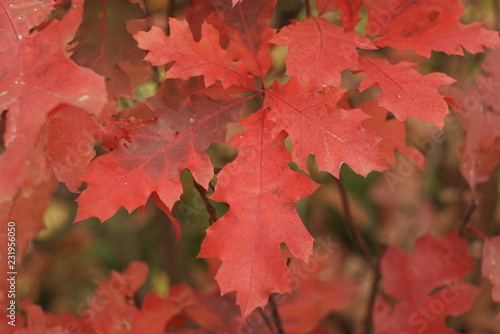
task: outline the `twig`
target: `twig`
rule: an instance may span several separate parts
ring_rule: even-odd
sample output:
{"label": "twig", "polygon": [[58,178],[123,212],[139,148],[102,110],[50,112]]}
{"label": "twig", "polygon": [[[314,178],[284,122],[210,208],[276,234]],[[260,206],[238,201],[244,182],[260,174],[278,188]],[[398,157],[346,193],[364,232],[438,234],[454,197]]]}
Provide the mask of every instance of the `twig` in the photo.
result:
{"label": "twig", "polygon": [[275,331],[274,327],[271,322],[266,313],[262,308],[259,308],[260,312],[261,313],[264,320],[267,326],[268,326],[272,333],[275,333]]}
{"label": "twig", "polygon": [[472,199],[471,204],[464,218],[464,219],[460,228],[460,232],[462,232],[469,224],[474,213],[477,208],[477,205],[475,199]]}
{"label": "twig", "polygon": [[194,180],[194,184],[198,192],[206,207],[207,211],[209,214],[209,224],[212,225],[217,220],[217,216],[215,208],[212,206],[209,200],[206,195],[208,191],[204,189],[200,184],[195,181]]}
{"label": "twig", "polygon": [[272,294],[269,298],[269,302],[272,308],[272,314],[276,328],[279,334],[285,334],[280,316],[279,317],[278,309],[276,303],[275,304]]}
{"label": "twig", "polygon": [[347,223],[348,228],[353,236],[358,247],[361,253],[365,259],[370,265],[372,269],[377,270],[376,266],[368,249],[368,247],[357,225],[353,221],[346,192],[341,180],[336,178],[335,179],[337,182],[341,195],[343,208]]}
{"label": "twig", "polygon": [[304,0],[305,3],[306,15],[308,18],[311,17],[311,9],[309,1],[311,0]]}
{"label": "twig", "polygon": [[372,333],[373,325],[373,318],[372,320],[373,310],[374,306],[378,292],[378,287],[381,279],[380,264],[380,260],[386,249],[385,245],[382,245],[378,255],[374,263],[375,268],[374,269],[374,275],[371,284],[371,289],[370,294],[366,308],[365,318],[362,322],[362,327],[359,333]]}

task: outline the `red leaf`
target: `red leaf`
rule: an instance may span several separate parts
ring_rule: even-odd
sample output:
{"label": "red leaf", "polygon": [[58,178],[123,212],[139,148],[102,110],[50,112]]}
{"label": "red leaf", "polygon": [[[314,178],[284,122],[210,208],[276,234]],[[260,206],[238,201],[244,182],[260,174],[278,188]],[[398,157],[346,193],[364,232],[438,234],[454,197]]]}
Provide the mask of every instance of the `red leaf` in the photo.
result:
{"label": "red leaf", "polygon": [[315,0],[316,5],[319,15],[322,15],[328,12],[331,12],[337,9],[343,12],[340,18],[340,23],[348,30],[353,30],[357,24],[361,19],[359,13],[363,5],[363,0]]}
{"label": "red leaf", "polygon": [[220,31],[223,36],[229,40],[228,52],[230,52],[233,59],[241,59],[245,64],[247,71],[259,78],[263,81],[265,76],[271,65],[270,46],[269,41],[273,35],[273,31],[268,26],[273,10],[276,5],[276,0],[245,0],[240,2],[230,10],[224,11],[217,11],[209,17],[207,21],[212,24]]}
{"label": "red leaf", "polygon": [[491,292],[493,301],[500,301],[500,239],[500,235],[495,237],[485,238],[483,249],[483,253],[481,270],[482,276],[489,279],[492,285],[492,292]]}
{"label": "red leaf", "polygon": [[199,257],[209,258],[216,257],[223,262],[215,277],[223,294],[233,291],[237,291],[237,302],[245,319],[257,307],[264,307],[267,303],[271,292],[290,292],[290,274],[281,256],[280,245],[283,241],[293,254],[304,261],[308,261],[312,251],[313,239],[303,225],[295,210],[295,202],[302,197],[309,195],[317,186],[307,177],[290,170],[288,166],[290,155],[283,143],[286,135],[282,133],[272,140],[271,135],[273,124],[266,119],[264,109],[241,122],[245,133],[233,137],[231,143],[239,152],[237,158],[222,170],[213,199],[230,203],[229,212],[207,230],[207,235],[202,244]]}
{"label": "red leaf", "polygon": [[435,239],[427,234],[416,241],[413,255],[408,255],[398,248],[389,247],[381,261],[381,273],[384,281],[385,293],[399,301],[392,309],[382,296],[377,299],[374,315],[376,333],[383,333],[392,334],[396,330],[404,330],[410,333],[456,333],[445,325],[445,318],[449,315],[459,315],[470,309],[473,300],[479,292],[478,288],[468,283],[458,282],[474,267],[474,262],[467,252],[467,242],[455,232],[446,235],[441,239]]}
{"label": "red leaf", "polygon": [[181,313],[182,309],[173,301],[168,299],[164,299],[157,295],[156,293],[150,292],[145,297],[141,306],[141,309],[135,318],[129,334],[161,334],[165,333],[165,326],[173,317]]}
{"label": "red leaf", "polygon": [[446,101],[439,93],[437,89],[440,85],[448,85],[454,82],[455,80],[442,73],[433,73],[423,76],[411,68],[415,65],[404,61],[393,66],[386,59],[376,59],[364,57],[360,57],[360,69],[366,73],[366,77],[361,84],[360,89],[363,90],[373,85],[380,86],[382,92],[379,98],[379,105],[391,111],[399,121],[406,121],[407,118],[413,117],[426,122],[434,123],[439,129],[445,124],[442,119],[448,112],[448,107]]}
{"label": "red leaf", "polygon": [[46,20],[52,11],[54,6],[62,2],[58,0],[40,0],[38,1],[12,1],[8,2],[6,1],[1,5],[6,6],[5,9],[10,17],[13,25],[14,25],[17,32],[22,35],[28,35],[31,29],[39,26]]}
{"label": "red leaf", "polygon": [[345,32],[343,28],[329,23],[326,19],[312,17],[302,21],[292,21],[293,24],[282,28],[278,34],[274,36],[271,42],[275,44],[284,45],[288,46],[289,52],[287,59],[287,74],[292,75],[298,75],[305,84],[316,78],[316,84],[315,89],[320,90],[324,87],[329,86],[338,86],[341,81],[341,72],[346,69],[358,66],[357,47],[368,49],[375,49],[376,47],[368,40],[360,37],[354,32]]}
{"label": "red leaf", "polygon": [[79,64],[92,69],[106,78],[108,90],[113,97],[120,95],[133,97],[132,86],[129,77],[119,65],[120,61],[125,60],[137,65],[144,57],[144,52],[136,47],[137,44],[126,29],[125,22],[129,20],[144,18],[144,13],[138,4],[122,0],[86,0],[83,20],[75,36],[72,59]]}
{"label": "red leaf", "polygon": [[422,153],[415,148],[406,145],[406,131],[404,123],[399,122],[397,119],[386,119],[388,113],[386,109],[378,106],[376,101],[369,101],[356,106],[373,117],[362,122],[363,127],[373,131],[383,139],[378,145],[378,149],[385,162],[393,168],[396,166],[395,151],[396,149],[403,155],[412,159],[419,169],[423,170],[425,163],[425,158]]}
{"label": "red leaf", "polygon": [[[7,110],[7,128],[4,136],[6,150],[0,157],[0,199],[11,198],[16,191],[16,188],[25,176],[27,165],[25,161],[30,160],[36,140],[49,112],[55,107],[63,103],[73,105],[94,112],[99,112],[106,101],[104,80],[91,71],[77,66],[69,60],[65,48],[68,42],[72,39],[81,19],[83,0],[76,1],[61,21],[53,21],[41,32],[28,35],[15,29],[14,22],[18,19],[12,16],[15,12],[11,12],[15,7],[9,7],[3,1],[4,10],[0,12],[0,31],[3,31],[3,42],[2,61],[0,67],[0,111]],[[29,7],[31,2],[26,2]]]}
{"label": "red leaf", "polygon": [[127,331],[131,328],[135,320],[139,315],[139,311],[134,302],[134,294],[145,281],[148,273],[148,269],[146,263],[135,261],[130,263],[124,273],[120,273],[113,271],[107,279],[103,282],[99,282],[94,296],[88,301],[88,307],[84,312],[83,317],[96,329],[99,334],[108,334],[119,333]]}
{"label": "red leaf", "polygon": [[92,120],[89,114],[84,110],[68,106],[64,106],[55,110],[49,119],[47,124],[48,134],[48,139],[46,152],[51,160],[55,175],[60,182],[64,182],[70,191],[78,194],[81,183],[80,179],[83,175],[88,165],[95,155],[94,145],[96,141],[100,139],[100,128],[99,124]]}
{"label": "red leaf", "polygon": [[220,47],[218,31],[206,22],[202,26],[202,38],[199,43],[195,42],[187,22],[173,19],[169,19],[170,36],[166,36],[160,28],[153,26],[149,32],[139,32],[133,36],[138,42],[139,47],[149,52],[145,59],[156,66],[161,66],[175,60],[175,64],[167,71],[167,78],[179,78],[186,80],[194,76],[203,75],[207,87],[220,80],[225,88],[233,85],[254,86],[253,82],[247,74],[245,67],[241,61],[233,61],[227,51]]}
{"label": "red leaf", "polygon": [[176,104],[167,102],[164,98],[158,96],[148,99],[149,106],[159,114],[158,119],[151,124],[124,125],[123,129],[129,136],[121,139],[119,145],[110,153],[96,158],[89,166],[82,180],[88,183],[88,187],[78,198],[79,208],[76,219],[77,221],[96,216],[102,221],[108,220],[122,205],[129,212],[146,204],[148,199],[155,191],[164,205],[162,210],[170,210],[182,193],[182,185],[180,181],[181,172],[186,168],[190,170],[197,181],[206,186],[214,174],[208,155],[204,152],[212,142],[224,141],[227,122],[238,122],[244,99],[227,98],[223,100],[214,100],[204,95],[192,95],[190,104]]}
{"label": "red leaf", "polygon": [[430,57],[431,50],[440,51],[450,54],[463,55],[462,47],[471,53],[483,52],[483,46],[491,48],[500,47],[500,39],[497,32],[484,29],[481,23],[474,23],[466,26],[458,21],[465,10],[459,0],[424,0],[395,2],[391,0],[366,0],[365,3],[368,9],[368,22],[365,29],[368,36],[382,36],[373,42],[380,47],[390,46],[399,50],[411,49],[423,56]]}
{"label": "red leaf", "polygon": [[454,87],[448,87],[442,90],[451,95],[461,107],[454,108],[456,114],[460,120],[465,136],[461,149],[461,158],[460,171],[474,193],[477,184],[487,181],[493,174],[496,167],[500,162],[500,109],[499,105],[500,101],[500,67],[498,62],[500,58],[500,49],[490,52],[481,64],[484,74],[476,76],[476,83],[470,90],[465,90]]}
{"label": "red leaf", "polygon": [[379,137],[361,126],[361,122],[370,117],[358,109],[344,110],[336,105],[346,90],[331,87],[325,88],[319,93],[314,89],[315,85],[313,81],[306,85],[302,84],[295,76],[284,86],[275,83],[268,91],[263,105],[271,110],[271,117],[277,124],[275,133],[285,130],[290,136],[292,144],[292,157],[301,169],[307,170],[307,158],[310,153],[315,155],[319,169],[328,171],[338,178],[341,164],[345,162],[357,173],[365,176],[372,171],[382,171],[388,169],[380,154],[372,147],[377,147],[380,141]]}

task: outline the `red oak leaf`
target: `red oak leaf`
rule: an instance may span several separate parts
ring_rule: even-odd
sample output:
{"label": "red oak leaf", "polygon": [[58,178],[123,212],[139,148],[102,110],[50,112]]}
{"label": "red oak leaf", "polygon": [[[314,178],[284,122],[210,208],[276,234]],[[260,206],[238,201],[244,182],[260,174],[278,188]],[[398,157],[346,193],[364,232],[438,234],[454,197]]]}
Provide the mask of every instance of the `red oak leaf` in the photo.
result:
{"label": "red oak leaf", "polygon": [[483,52],[483,46],[491,48],[500,47],[500,38],[497,32],[484,29],[481,23],[474,23],[466,26],[458,21],[464,12],[464,8],[459,0],[428,0],[406,1],[380,0],[366,0],[365,4],[368,9],[368,22],[365,29],[368,36],[382,36],[373,42],[380,47],[390,46],[399,50],[410,49],[426,57],[430,57],[431,50],[440,51],[450,54],[463,55],[462,47],[471,53]]}
{"label": "red oak leaf", "polygon": [[396,119],[391,119],[387,120],[388,111],[384,108],[377,106],[377,101],[369,101],[356,106],[373,117],[362,122],[363,127],[373,131],[383,139],[379,144],[378,149],[381,155],[385,159],[386,163],[394,168],[396,166],[395,151],[396,149],[403,155],[408,157],[413,160],[413,161],[419,169],[423,170],[425,163],[425,158],[421,152],[415,148],[406,145],[406,132],[405,125]]}
{"label": "red oak leaf", "polygon": [[471,89],[465,90],[454,87],[445,87],[444,92],[450,94],[461,107],[453,109],[460,120],[465,136],[461,149],[461,159],[460,170],[475,195],[475,188],[478,183],[486,182],[493,174],[496,167],[500,162],[500,104],[500,67],[498,62],[500,58],[500,50],[495,50],[488,55],[481,64],[484,74],[476,76],[476,83]]}
{"label": "red oak leaf", "polygon": [[8,6],[8,8],[4,7],[8,10],[9,16],[13,18],[12,23],[19,34],[24,35],[29,34],[30,30],[39,26],[46,20],[56,4],[60,4],[60,0],[40,0],[38,1],[3,1],[1,6]]}
{"label": "red oak leaf", "polygon": [[61,21],[52,21],[42,32],[35,32],[31,35],[26,35],[13,24],[17,19],[6,1],[0,2],[0,31],[2,31],[2,60],[0,68],[0,110],[6,110],[7,127],[4,135],[5,151],[0,157],[0,200],[10,200],[26,174],[30,157],[41,129],[45,123],[47,115],[53,108],[63,103],[76,106],[92,112],[99,112],[106,101],[104,80],[88,69],[81,68],[69,60],[65,48],[68,42],[72,39],[81,19],[83,1],[76,1]]}
{"label": "red oak leaf", "polygon": [[467,242],[455,232],[446,235],[441,239],[435,239],[428,234],[421,237],[416,241],[412,256],[395,247],[389,247],[381,261],[381,271],[386,293],[390,296],[397,299],[398,303],[391,309],[387,301],[382,296],[378,298],[374,311],[375,333],[392,333],[396,330],[414,334],[419,333],[456,333],[446,326],[445,319],[448,315],[459,315],[470,309],[479,289],[471,284],[459,282],[474,266],[474,262],[467,252]]}
{"label": "red oak leaf", "polygon": [[75,36],[72,59],[79,64],[92,69],[106,78],[107,87],[111,96],[133,96],[130,78],[119,65],[120,61],[125,60],[137,65],[144,57],[144,52],[136,47],[137,44],[126,29],[125,22],[129,20],[144,18],[144,12],[137,3],[120,0],[86,0],[83,20]]}
{"label": "red oak leaf", "polygon": [[358,285],[343,275],[343,267],[342,249],[322,249],[318,247],[310,261],[309,265],[297,259],[292,259],[289,266],[292,274],[292,295],[276,295],[274,299],[283,322],[285,333],[308,333],[315,328],[321,319],[331,312],[345,309],[355,300],[359,289]]}
{"label": "red oak leaf", "polygon": [[448,112],[448,106],[444,97],[440,95],[437,88],[443,85],[448,85],[454,82],[455,80],[442,73],[432,73],[424,76],[420,74],[412,68],[415,64],[404,62],[392,66],[386,59],[376,59],[360,56],[360,70],[365,72],[366,76],[360,86],[360,90],[364,90],[372,85],[380,86],[381,92],[379,99],[379,105],[392,112],[399,121],[406,121],[407,118],[413,117],[425,122],[430,122],[435,124],[439,129],[445,125],[442,119]]}
{"label": "red oak leaf", "polygon": [[179,78],[186,80],[195,76],[203,75],[207,87],[220,80],[225,88],[233,85],[254,87],[253,81],[247,73],[245,67],[241,61],[233,61],[229,53],[220,47],[219,38],[219,32],[212,26],[207,23],[202,24],[202,39],[196,43],[187,22],[173,19],[169,19],[170,36],[166,36],[164,32],[158,27],[153,27],[147,32],[139,32],[133,36],[138,42],[138,47],[149,51],[145,59],[156,66],[161,66],[173,61],[176,63],[167,71],[167,78]]}
{"label": "red oak leaf", "polygon": [[337,11],[337,7],[333,0],[315,0],[315,3],[318,13],[320,16],[326,13],[335,11],[336,9]]}
{"label": "red oak leaf", "polygon": [[344,94],[345,90],[328,86],[319,93],[313,88],[317,85],[312,81],[306,85],[302,84],[298,78],[294,77],[285,86],[276,84],[268,89],[264,103],[264,107],[269,108],[273,119],[277,125],[275,133],[285,130],[290,136],[292,144],[292,157],[301,169],[307,170],[307,158],[310,153],[315,155],[319,169],[327,171],[338,177],[341,164],[345,162],[357,173],[365,176],[372,171],[382,171],[388,168],[380,154],[373,148],[378,146],[381,139],[377,135],[361,126],[361,122],[370,117],[358,109],[345,110],[336,105]]}
{"label": "red oak leaf", "polygon": [[270,46],[269,41],[273,35],[273,31],[267,27],[276,5],[276,0],[246,0],[240,2],[230,10],[222,11],[217,11],[209,17],[207,21],[216,27],[229,42],[228,50],[231,54],[233,59],[241,59],[245,64],[247,71],[264,81],[264,77],[271,65]]}
{"label": "red oak leaf", "polygon": [[358,66],[357,47],[368,49],[375,49],[376,47],[368,40],[360,37],[354,32],[345,32],[343,28],[329,23],[326,19],[312,17],[302,21],[293,21],[291,25],[283,27],[278,34],[271,39],[271,43],[288,46],[289,52],[287,56],[287,74],[292,75],[298,75],[304,83],[309,83],[312,79],[316,79],[316,89],[320,91],[323,87],[330,86],[339,86],[341,81],[341,72],[346,69]]}
{"label": "red oak leaf", "polygon": [[87,307],[82,316],[85,319],[96,329],[98,333],[108,334],[125,332],[129,330],[131,326],[139,315],[139,311],[134,302],[134,294],[146,280],[148,273],[148,268],[145,263],[137,261],[133,261],[128,266],[124,273],[120,273],[113,271],[107,279],[103,282],[97,282],[98,286],[93,297],[89,299]]}
{"label": "red oak leaf", "polygon": [[[193,95],[190,103],[170,103],[160,96],[149,98],[148,105],[160,115],[155,122],[137,125],[129,124],[122,127],[127,136],[121,139],[119,145],[110,153],[99,157],[92,161],[81,181],[88,182],[88,187],[78,198],[79,207],[76,219],[78,221],[94,216],[103,221],[108,220],[122,205],[128,212],[146,204],[148,198],[155,193],[153,200],[168,214],[173,205],[179,198],[182,192],[182,185],[180,181],[181,172],[186,168],[190,170],[197,181],[206,186],[214,174],[209,157],[205,152],[212,142],[224,141],[227,122],[238,122],[242,105],[247,99],[227,98],[223,100],[214,100],[204,95]],[[175,225],[179,231],[179,226]]]}
{"label": "red oak leaf", "polygon": [[361,19],[359,13],[363,5],[363,0],[315,0],[319,16],[337,9],[341,11],[340,22],[348,30],[353,30],[357,24]]}
{"label": "red oak leaf", "polygon": [[482,276],[488,278],[492,285],[492,292],[491,292],[493,301],[500,301],[500,240],[500,236],[494,236],[496,237],[485,238],[483,249],[482,265],[481,268]]}
{"label": "red oak leaf", "polygon": [[[216,257],[223,261],[215,277],[223,294],[233,291],[237,291],[237,302],[245,319],[256,307],[265,307],[272,292],[290,292],[290,273],[282,258],[280,244],[284,242],[295,256],[307,262],[312,252],[313,239],[305,228],[295,210],[295,204],[297,200],[310,194],[317,186],[307,177],[289,169],[290,153],[285,149],[284,140],[286,135],[283,131],[273,140],[271,136],[273,124],[266,119],[265,110],[261,110],[242,122],[244,133],[233,137],[231,143],[239,152],[237,158],[222,170],[213,199],[230,203],[230,211],[207,230],[207,235],[201,246],[199,257],[208,258]],[[234,188],[234,184],[241,185]]]}
{"label": "red oak leaf", "polygon": [[82,185],[80,180],[90,162],[95,156],[94,143],[100,139],[100,125],[92,119],[88,113],[81,109],[69,106],[62,106],[53,112],[47,123],[48,135],[48,139],[46,153],[51,160],[55,175],[58,180],[65,183],[69,190],[75,193],[81,192],[77,189]]}

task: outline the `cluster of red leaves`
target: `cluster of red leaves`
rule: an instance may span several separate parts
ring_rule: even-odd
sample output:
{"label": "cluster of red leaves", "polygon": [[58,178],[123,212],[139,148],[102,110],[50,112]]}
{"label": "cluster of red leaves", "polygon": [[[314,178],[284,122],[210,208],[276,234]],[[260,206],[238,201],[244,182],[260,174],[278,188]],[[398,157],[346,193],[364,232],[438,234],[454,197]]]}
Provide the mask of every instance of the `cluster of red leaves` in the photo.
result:
{"label": "cluster of red leaves", "polygon": [[[462,170],[471,187],[488,178],[499,161],[498,146],[498,87],[491,85],[493,93],[483,94],[479,86],[472,90],[484,108],[467,109],[467,103],[441,95],[438,87],[452,84],[455,80],[442,73],[420,74],[413,63],[404,61],[394,64],[372,52],[387,45],[399,50],[409,49],[428,58],[432,50],[454,55],[500,47],[498,32],[485,30],[479,22],[464,26],[459,20],[465,10],[458,0],[437,1],[433,0],[406,1],[370,0],[358,1],[316,0],[318,17],[313,15],[277,30],[269,27],[276,0],[196,1],[198,13],[190,8],[183,19],[170,18],[167,35],[161,28],[149,25],[140,6],[121,0],[103,1],[73,0],[66,11],[52,11],[59,2],[27,0],[19,3],[1,0],[0,23],[2,54],[0,73],[0,123],[4,129],[0,159],[0,221],[17,220],[20,226],[19,246],[23,249],[39,227],[24,225],[38,219],[47,203],[37,199],[52,193],[53,175],[76,193],[84,181],[88,187],[79,195],[76,222],[94,216],[104,222],[123,206],[127,211],[144,210],[149,197],[168,214],[180,237],[182,227],[169,212],[183,191],[179,176],[187,168],[199,184],[206,188],[215,175],[206,149],[213,143],[225,141],[228,123],[239,123],[243,129],[228,142],[239,151],[237,158],[220,172],[212,199],[229,203],[229,212],[208,229],[199,257],[220,259],[222,263],[215,277],[223,294],[234,290],[243,318],[267,304],[271,294],[291,292],[292,276],[282,257],[281,246],[284,242],[295,258],[306,263],[313,254],[313,240],[295,212],[295,201],[312,193],[318,186],[308,176],[291,170],[287,164],[293,160],[302,171],[307,171],[308,155],[314,154],[318,168],[337,177],[344,162],[360,175],[389,170],[396,165],[395,150],[410,157],[421,168],[424,162],[421,153],[405,144],[404,122],[410,117],[442,127],[449,101],[458,107],[457,114],[464,122],[466,133]],[[445,278],[462,277],[472,266],[464,262],[422,284],[428,265],[420,260],[425,252],[464,254],[465,246],[456,235],[442,241],[422,239],[412,260],[392,248],[383,258],[382,269],[388,295],[402,302],[393,312],[411,314],[411,310],[427,303]],[[146,323],[164,323],[183,311],[203,328],[203,321],[196,321],[201,307],[192,293],[188,305],[148,294],[140,311],[129,299],[142,280],[137,279],[113,308],[91,321],[94,329],[105,334],[104,326],[120,326],[131,333],[142,331]],[[126,111],[118,111],[117,97],[133,97],[133,88],[153,77],[150,66],[166,67],[166,78],[195,82],[189,87],[177,80],[178,95],[173,97],[161,83],[156,95]],[[381,91],[378,99],[353,107],[346,102],[347,90],[339,87],[344,69],[363,76],[359,90],[376,86]],[[271,51],[275,45],[287,46],[286,73],[291,77],[287,82],[267,80],[273,62]],[[27,331],[49,325],[35,305],[25,305],[30,314]],[[484,81],[500,78],[494,53],[484,61]],[[446,315],[464,312],[476,292],[473,287],[460,285],[465,307],[446,309]],[[384,328],[387,304],[379,298],[376,319],[381,333],[393,333]],[[33,203],[37,217],[26,219],[15,208],[21,201]],[[354,31],[361,7],[367,7],[367,21],[363,36]],[[245,120],[241,117],[249,101],[260,103],[261,108]],[[340,27],[320,15],[340,8]],[[407,288],[391,280],[391,273],[400,270],[399,276],[421,274],[406,279]],[[404,258],[409,268],[390,268],[391,257]],[[490,238],[485,256],[494,256],[499,241]],[[108,153],[95,157],[94,145],[99,141]],[[292,144],[291,153],[284,147],[287,136]],[[474,121],[468,122],[467,110],[474,113]],[[417,290],[427,297],[408,296]]]}

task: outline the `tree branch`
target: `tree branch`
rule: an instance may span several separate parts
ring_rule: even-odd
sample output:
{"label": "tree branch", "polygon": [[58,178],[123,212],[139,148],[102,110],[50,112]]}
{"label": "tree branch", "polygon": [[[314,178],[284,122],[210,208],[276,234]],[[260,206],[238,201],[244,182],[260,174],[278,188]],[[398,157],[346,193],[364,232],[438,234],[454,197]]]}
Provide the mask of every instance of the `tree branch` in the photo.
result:
{"label": "tree branch", "polygon": [[335,179],[337,182],[341,195],[343,208],[347,223],[348,228],[353,236],[358,247],[362,255],[372,268],[372,269],[376,270],[376,266],[369,251],[368,247],[357,225],[353,221],[346,192],[341,180],[336,178]]}

